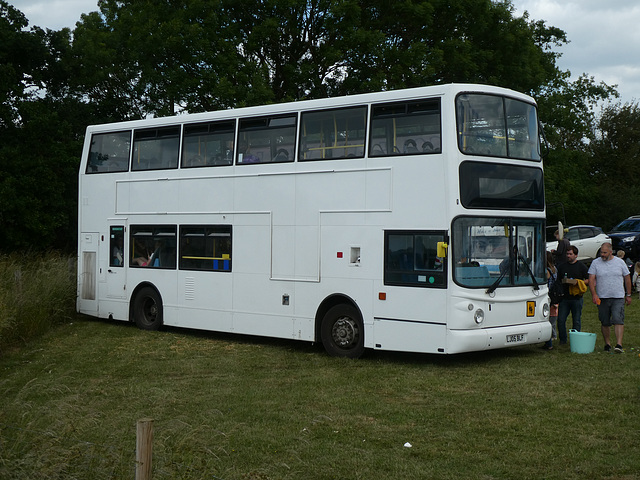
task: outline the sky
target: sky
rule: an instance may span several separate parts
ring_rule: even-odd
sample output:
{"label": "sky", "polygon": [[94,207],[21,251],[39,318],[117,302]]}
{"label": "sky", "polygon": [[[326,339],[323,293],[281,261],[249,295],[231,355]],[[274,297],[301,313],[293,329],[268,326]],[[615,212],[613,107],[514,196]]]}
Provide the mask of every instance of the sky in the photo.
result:
{"label": "sky", "polygon": [[[528,10],[530,20],[544,20],[547,26],[555,26],[565,31],[570,42],[555,50],[562,55],[558,61],[560,70],[570,70],[572,80],[584,73],[594,77],[596,81],[616,85],[622,102],[640,102],[640,2],[633,0],[512,0],[518,17]],[[23,12],[29,21],[29,25],[56,30],[66,27],[73,29],[81,14],[97,10],[97,0],[8,0],[11,4]]]}

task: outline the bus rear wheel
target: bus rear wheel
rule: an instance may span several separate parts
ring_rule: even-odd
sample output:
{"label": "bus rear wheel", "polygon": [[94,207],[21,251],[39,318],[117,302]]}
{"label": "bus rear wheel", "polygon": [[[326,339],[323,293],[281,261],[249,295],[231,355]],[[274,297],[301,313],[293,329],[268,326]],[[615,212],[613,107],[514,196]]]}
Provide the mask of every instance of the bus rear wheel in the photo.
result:
{"label": "bus rear wheel", "polygon": [[350,305],[336,305],[328,310],[322,320],[321,327],[321,340],[326,351],[332,356],[352,358],[357,358],[361,356],[364,351],[364,329],[362,320],[359,311],[354,307]]}
{"label": "bus rear wheel", "polygon": [[162,301],[157,291],[150,287],[144,287],[139,291],[135,297],[133,307],[133,315],[135,323],[140,329],[149,330],[157,330],[162,326],[163,320],[163,312]]}

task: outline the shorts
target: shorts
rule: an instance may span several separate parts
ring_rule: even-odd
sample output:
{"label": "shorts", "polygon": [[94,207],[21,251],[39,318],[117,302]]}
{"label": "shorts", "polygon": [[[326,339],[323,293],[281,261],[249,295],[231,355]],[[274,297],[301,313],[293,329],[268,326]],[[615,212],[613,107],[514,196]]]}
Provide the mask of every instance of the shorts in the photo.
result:
{"label": "shorts", "polygon": [[625,307],[625,298],[603,298],[598,306],[598,316],[602,326],[620,325],[624,325]]}

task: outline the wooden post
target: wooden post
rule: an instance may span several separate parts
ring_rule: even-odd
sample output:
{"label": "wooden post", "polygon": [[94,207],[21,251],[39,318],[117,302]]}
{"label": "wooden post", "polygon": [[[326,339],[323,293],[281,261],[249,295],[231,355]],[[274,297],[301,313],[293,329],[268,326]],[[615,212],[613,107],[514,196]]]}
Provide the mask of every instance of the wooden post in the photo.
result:
{"label": "wooden post", "polygon": [[136,452],[136,480],[151,480],[152,468],[152,455],[153,433],[153,419],[148,418],[144,418],[137,421]]}

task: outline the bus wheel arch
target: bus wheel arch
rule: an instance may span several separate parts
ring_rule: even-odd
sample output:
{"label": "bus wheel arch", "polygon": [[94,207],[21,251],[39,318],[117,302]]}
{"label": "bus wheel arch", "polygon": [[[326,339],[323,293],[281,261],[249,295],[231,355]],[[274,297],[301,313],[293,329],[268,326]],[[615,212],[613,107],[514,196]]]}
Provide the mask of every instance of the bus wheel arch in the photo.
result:
{"label": "bus wheel arch", "polygon": [[130,305],[130,320],[134,322],[140,329],[147,330],[159,330],[163,324],[163,304],[161,295],[153,285],[148,283],[143,283],[136,288],[132,295]]}
{"label": "bus wheel arch", "polygon": [[364,352],[364,325],[362,314],[354,301],[348,297],[340,295],[335,295],[325,299],[318,309],[316,316],[316,339],[320,339],[325,349],[329,355],[338,357],[359,358]]}

